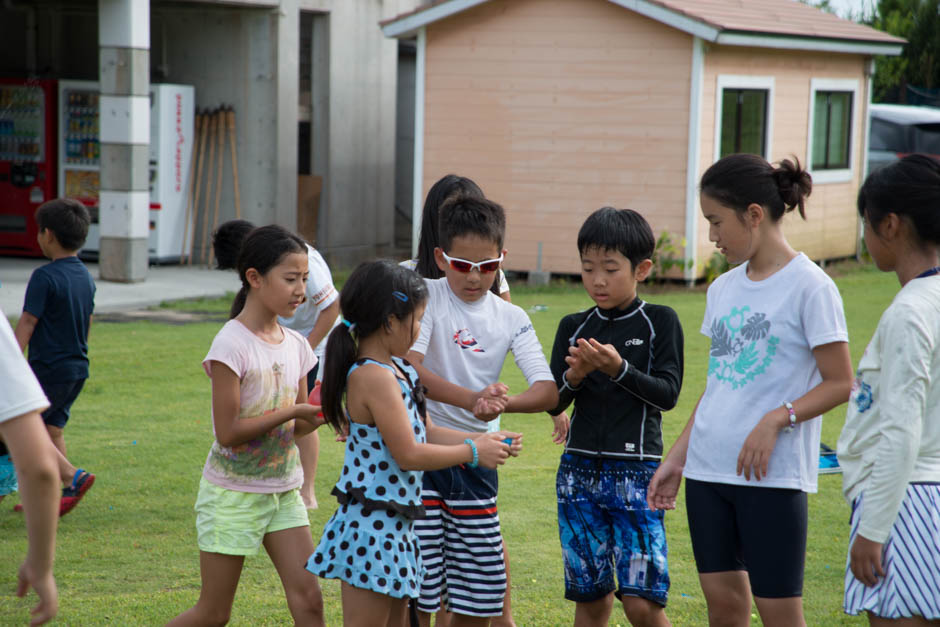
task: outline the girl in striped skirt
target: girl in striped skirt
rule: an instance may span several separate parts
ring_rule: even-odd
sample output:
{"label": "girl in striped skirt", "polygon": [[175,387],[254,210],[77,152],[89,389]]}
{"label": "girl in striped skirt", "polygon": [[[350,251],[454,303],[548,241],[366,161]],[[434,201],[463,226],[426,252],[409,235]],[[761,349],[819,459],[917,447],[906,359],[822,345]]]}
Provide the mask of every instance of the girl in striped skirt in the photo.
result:
{"label": "girl in striped skirt", "polygon": [[895,272],[902,287],[882,317],[858,367],[845,424],[838,443],[838,458],[844,470],[844,494],[852,506],[850,544],[845,577],[844,610],[853,616],[866,611],[871,625],[928,625],[940,619],[940,273],[940,163],[924,155],[912,155],[870,174],[858,195],[858,210],[865,223],[865,244],[880,271]]}

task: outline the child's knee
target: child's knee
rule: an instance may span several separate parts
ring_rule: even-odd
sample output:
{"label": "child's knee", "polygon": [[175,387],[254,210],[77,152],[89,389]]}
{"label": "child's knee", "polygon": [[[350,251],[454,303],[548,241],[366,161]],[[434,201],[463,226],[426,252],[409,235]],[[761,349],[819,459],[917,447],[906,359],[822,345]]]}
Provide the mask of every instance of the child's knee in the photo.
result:
{"label": "child's knee", "polygon": [[631,624],[638,627],[649,625],[661,625],[664,614],[664,608],[660,605],[652,601],[641,597],[623,596],[622,601],[626,617]]}

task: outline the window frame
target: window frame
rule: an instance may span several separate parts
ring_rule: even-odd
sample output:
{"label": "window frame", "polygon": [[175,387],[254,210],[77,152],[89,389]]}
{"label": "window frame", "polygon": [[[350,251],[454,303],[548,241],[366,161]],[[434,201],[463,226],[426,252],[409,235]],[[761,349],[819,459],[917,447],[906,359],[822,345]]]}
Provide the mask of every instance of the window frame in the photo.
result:
{"label": "window frame", "polygon": [[717,76],[715,99],[715,114],[713,146],[713,162],[720,159],[721,150],[722,116],[723,97],[725,89],[740,90],[762,90],[767,92],[764,137],[764,152],[761,156],[769,161],[772,154],[772,139],[773,135],[775,76],[721,74]]}
{"label": "window frame", "polygon": [[[812,78],[810,82],[808,109],[807,148],[805,158],[805,168],[811,175],[814,183],[839,183],[852,181],[855,173],[855,165],[858,161],[860,152],[860,140],[858,128],[858,116],[862,114],[859,104],[860,81],[855,79]],[[814,169],[812,159],[814,148],[813,140],[815,121],[815,100],[818,92],[851,92],[851,116],[849,125],[848,156],[848,167],[831,169]]]}

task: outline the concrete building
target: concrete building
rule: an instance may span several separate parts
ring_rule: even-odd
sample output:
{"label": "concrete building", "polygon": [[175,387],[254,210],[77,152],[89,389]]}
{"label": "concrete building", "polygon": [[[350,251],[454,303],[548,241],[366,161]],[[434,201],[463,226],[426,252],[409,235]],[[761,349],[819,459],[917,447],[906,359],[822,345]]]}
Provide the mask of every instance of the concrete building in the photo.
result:
{"label": "concrete building", "polygon": [[[400,44],[383,36],[378,22],[417,7],[419,0],[150,0],[150,83],[170,82],[195,86],[197,108],[214,108],[224,104],[235,108],[242,217],[258,223],[277,223],[302,230],[334,264],[348,265],[364,257],[391,252],[394,247],[397,68]],[[10,0],[0,5],[0,77],[100,80],[99,55],[99,2],[84,0]],[[233,188],[227,180],[222,189],[219,222],[234,217]],[[203,257],[205,238],[196,232],[196,260]],[[319,212],[311,223],[309,213],[315,195],[319,194]]]}

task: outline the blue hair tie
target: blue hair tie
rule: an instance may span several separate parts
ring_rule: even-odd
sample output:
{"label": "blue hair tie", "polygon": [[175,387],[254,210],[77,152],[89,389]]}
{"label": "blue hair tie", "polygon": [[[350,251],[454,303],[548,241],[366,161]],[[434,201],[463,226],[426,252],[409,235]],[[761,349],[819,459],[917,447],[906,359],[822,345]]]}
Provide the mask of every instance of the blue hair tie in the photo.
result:
{"label": "blue hair tie", "polygon": [[408,296],[402,292],[397,290],[396,290],[392,292],[393,296],[402,302],[408,302]]}
{"label": "blue hair tie", "polygon": [[349,322],[351,321],[345,319],[341,319],[341,321],[347,328],[349,333],[352,333],[354,331],[356,324],[354,323]]}

